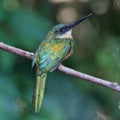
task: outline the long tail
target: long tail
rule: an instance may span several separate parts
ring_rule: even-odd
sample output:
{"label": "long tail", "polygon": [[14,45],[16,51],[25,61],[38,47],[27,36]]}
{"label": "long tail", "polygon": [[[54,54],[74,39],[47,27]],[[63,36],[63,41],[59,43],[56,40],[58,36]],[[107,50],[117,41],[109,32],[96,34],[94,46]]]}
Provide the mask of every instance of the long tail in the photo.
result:
{"label": "long tail", "polygon": [[44,95],[45,83],[47,75],[47,73],[43,73],[39,74],[37,70],[36,73],[37,71],[36,75],[37,73],[36,77],[36,81],[34,91],[33,98],[32,103],[33,101],[33,109],[35,113],[38,113],[40,110],[42,103]]}

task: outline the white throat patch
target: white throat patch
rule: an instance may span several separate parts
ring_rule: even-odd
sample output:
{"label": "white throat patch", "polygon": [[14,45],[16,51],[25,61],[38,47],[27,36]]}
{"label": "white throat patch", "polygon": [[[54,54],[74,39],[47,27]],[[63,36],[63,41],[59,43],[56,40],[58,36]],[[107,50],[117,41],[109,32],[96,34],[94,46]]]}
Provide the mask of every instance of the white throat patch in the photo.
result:
{"label": "white throat patch", "polygon": [[69,30],[69,31],[62,35],[58,36],[58,38],[65,39],[63,38],[67,39],[72,38],[72,30]]}

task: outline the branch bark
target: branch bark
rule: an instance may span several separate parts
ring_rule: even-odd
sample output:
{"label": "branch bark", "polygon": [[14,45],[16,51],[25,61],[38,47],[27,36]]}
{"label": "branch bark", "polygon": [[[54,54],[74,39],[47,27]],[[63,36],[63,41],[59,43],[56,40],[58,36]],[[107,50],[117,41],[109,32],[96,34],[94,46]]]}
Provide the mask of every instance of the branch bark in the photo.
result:
{"label": "branch bark", "polygon": [[[66,67],[61,64],[58,68],[58,70],[72,76],[88,81],[95,84],[109,88],[115,91],[120,93],[120,85],[116,82],[112,82],[108,81],[92,76],[79,72],[70,68]],[[10,52],[23,57],[26,58],[31,59],[32,61],[34,54],[35,53],[30,52],[17,48],[13,47],[9,45],[3,44],[5,43],[0,42],[0,49]]]}

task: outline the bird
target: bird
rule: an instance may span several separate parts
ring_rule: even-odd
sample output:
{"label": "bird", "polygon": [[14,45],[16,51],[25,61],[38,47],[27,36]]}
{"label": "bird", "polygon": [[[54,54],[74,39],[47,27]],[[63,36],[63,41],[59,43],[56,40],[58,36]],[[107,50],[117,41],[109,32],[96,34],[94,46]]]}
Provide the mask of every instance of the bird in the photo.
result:
{"label": "bird", "polygon": [[46,37],[40,44],[34,55],[32,63],[32,69],[36,64],[36,79],[33,96],[32,102],[33,106],[33,110],[36,114],[37,113],[40,111],[43,100],[44,95],[45,85],[46,79],[49,72],[53,72],[61,63],[63,61],[69,57],[73,52],[74,38],[73,40],[72,33],[72,29],[81,22],[88,18],[93,14],[91,13],[87,15],[78,20],[69,24],[60,24],[56,25],[48,31],[48,33]]}

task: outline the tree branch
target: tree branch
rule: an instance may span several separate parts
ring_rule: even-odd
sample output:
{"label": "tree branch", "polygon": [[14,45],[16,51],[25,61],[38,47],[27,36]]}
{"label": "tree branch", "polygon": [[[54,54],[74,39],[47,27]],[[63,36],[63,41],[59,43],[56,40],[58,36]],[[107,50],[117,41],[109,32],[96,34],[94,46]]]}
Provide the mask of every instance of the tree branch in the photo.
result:
{"label": "tree branch", "polygon": [[[58,70],[72,76],[88,81],[96,84],[99,85],[109,88],[115,91],[120,93],[120,85],[118,83],[114,82],[107,81],[99,78],[88,75],[77,71],[70,68],[66,67],[61,64],[58,68]],[[21,50],[21,49],[10,46],[5,44],[1,42],[0,43],[0,49],[10,52],[23,57],[27,58],[32,60],[33,58],[34,53],[25,51],[26,50]]]}

